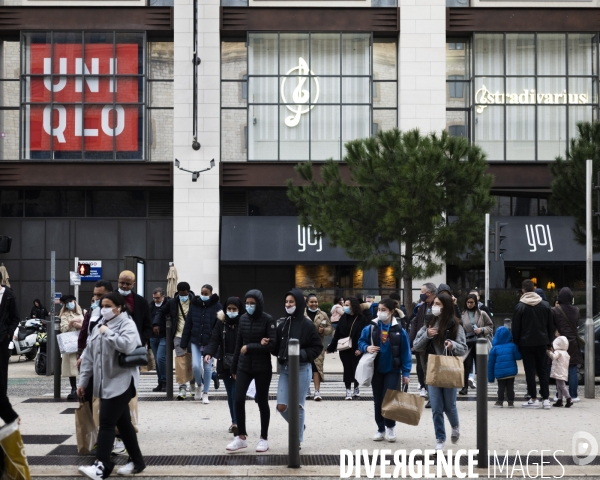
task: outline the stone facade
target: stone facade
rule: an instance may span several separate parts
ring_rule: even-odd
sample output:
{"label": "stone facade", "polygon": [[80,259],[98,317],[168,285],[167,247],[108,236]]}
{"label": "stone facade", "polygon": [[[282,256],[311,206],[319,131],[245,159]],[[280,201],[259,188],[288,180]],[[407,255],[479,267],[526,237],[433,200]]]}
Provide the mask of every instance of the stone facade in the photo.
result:
{"label": "stone facade", "polygon": [[[0,139],[0,160],[19,160],[19,110],[0,110],[0,133],[4,134]],[[0,78],[5,79],[18,79],[20,74],[20,47],[18,42],[10,42],[6,41],[0,43]],[[2,81],[0,84],[0,101],[3,106],[19,106],[19,81]]]}

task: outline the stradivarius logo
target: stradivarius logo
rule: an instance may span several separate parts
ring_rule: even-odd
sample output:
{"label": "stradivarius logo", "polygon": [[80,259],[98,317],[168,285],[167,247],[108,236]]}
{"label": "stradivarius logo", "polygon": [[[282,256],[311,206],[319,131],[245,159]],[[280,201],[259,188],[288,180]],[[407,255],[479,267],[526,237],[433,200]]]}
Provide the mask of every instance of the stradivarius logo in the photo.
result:
{"label": "stradivarius logo", "polygon": [[575,464],[581,466],[587,465],[593,462],[598,454],[598,443],[593,435],[587,432],[579,431],[574,434],[572,440],[572,457]]}

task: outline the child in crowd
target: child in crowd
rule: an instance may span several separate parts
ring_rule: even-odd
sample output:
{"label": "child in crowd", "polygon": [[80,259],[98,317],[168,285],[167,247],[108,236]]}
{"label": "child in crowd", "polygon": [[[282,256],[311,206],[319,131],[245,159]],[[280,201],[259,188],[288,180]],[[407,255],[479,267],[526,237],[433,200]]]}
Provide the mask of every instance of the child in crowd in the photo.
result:
{"label": "child in crowd", "polygon": [[494,379],[498,379],[498,400],[493,406],[502,408],[506,392],[508,403],[508,407],[514,407],[514,396],[515,398],[514,385],[515,377],[518,373],[517,360],[521,360],[521,355],[517,347],[513,342],[511,331],[507,328],[503,326],[497,329],[492,344],[492,348],[489,353],[488,364],[488,379],[489,383],[494,383]]}
{"label": "child in crowd", "polygon": [[563,407],[563,402],[562,397],[564,396],[566,400],[565,408],[569,408],[574,404],[565,383],[568,379],[568,373],[570,360],[570,356],[567,352],[569,346],[569,342],[565,336],[560,336],[555,338],[552,348],[547,349],[547,354],[552,360],[552,364],[550,377],[556,379],[557,394],[558,400],[552,405],[555,407]]}

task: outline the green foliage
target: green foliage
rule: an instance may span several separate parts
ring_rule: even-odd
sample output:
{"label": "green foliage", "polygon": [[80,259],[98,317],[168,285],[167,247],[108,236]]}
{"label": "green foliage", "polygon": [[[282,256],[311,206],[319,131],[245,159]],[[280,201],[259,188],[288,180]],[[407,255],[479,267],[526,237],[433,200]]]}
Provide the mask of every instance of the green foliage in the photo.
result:
{"label": "green foliage", "polygon": [[[593,159],[593,180],[595,184],[600,166],[600,121],[593,122],[581,122],[577,124],[578,138],[571,139],[569,151],[566,160],[559,156],[549,167],[554,177],[552,184],[551,208],[557,214],[575,217],[575,225],[573,229],[575,240],[585,246],[586,232],[586,208],[585,204],[586,192],[586,159]],[[595,218],[593,222],[593,232],[594,240],[593,244],[594,252],[600,252],[600,237]],[[598,192],[593,189],[593,208],[596,209]]]}
{"label": "green foliage", "polygon": [[[346,144],[347,156],[343,159],[348,165],[350,176],[348,180],[341,177],[340,162],[329,160],[320,168],[320,179],[315,177],[312,162],[299,164],[295,170],[308,185],[302,187],[294,186],[292,180],[288,180],[288,197],[298,208],[302,225],[310,225],[327,236],[331,243],[344,249],[350,257],[359,261],[362,268],[374,268],[392,264],[397,276],[405,278],[405,289],[412,289],[412,277],[427,278],[441,271],[445,262],[464,263],[464,253],[480,254],[484,231],[484,215],[494,203],[490,195],[492,176],[485,173],[487,166],[483,151],[463,138],[449,136],[446,132],[422,136],[417,129],[402,133],[394,129],[378,132],[376,137],[352,141]],[[453,216],[453,223],[446,222],[445,214]],[[400,243],[405,245],[405,251],[399,252],[397,247]],[[471,257],[471,262],[482,261],[482,254],[479,258]]]}

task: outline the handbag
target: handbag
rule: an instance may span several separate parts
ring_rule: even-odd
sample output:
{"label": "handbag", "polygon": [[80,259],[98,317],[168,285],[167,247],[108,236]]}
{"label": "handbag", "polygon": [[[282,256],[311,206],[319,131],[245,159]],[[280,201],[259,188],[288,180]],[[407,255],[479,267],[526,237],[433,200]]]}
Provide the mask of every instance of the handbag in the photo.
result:
{"label": "handbag", "polygon": [[[576,326],[575,328],[574,326],[575,334],[579,348],[582,349],[584,348],[586,343],[584,339],[578,335]],[[572,324],[571,320],[567,317],[565,313],[560,306],[558,308],[567,321]]]}
{"label": "handbag", "polygon": [[[355,379],[358,383],[360,388],[365,388],[371,385],[372,378],[374,374],[375,367],[374,363],[378,352],[373,353],[365,352],[361,357],[359,362],[356,368],[355,375]],[[373,345],[372,334],[373,330],[373,326],[371,326],[371,332],[370,336],[371,340],[371,345]]]}
{"label": "handbag", "polygon": [[337,345],[337,349],[338,351],[342,351],[347,350],[352,348],[352,336],[351,338],[352,330],[353,326],[356,321],[358,317],[358,315],[357,315],[354,320],[351,326],[349,335],[350,336],[339,339]]}
{"label": "handbag", "polygon": [[119,353],[118,356],[118,360],[119,366],[124,367],[130,367],[147,366],[148,362],[147,349],[143,346],[138,346],[131,354]]}
{"label": "handbag", "polygon": [[382,417],[409,425],[418,426],[424,407],[424,398],[414,394],[411,394],[396,390],[387,389],[382,405]]}
{"label": "handbag", "polygon": [[67,332],[57,335],[57,339],[59,350],[61,354],[68,354],[77,353],[78,347],[77,343],[79,336],[79,331],[74,331],[70,332]]}
{"label": "handbag", "polygon": [[467,346],[472,346],[476,344],[477,342],[478,337],[477,336],[474,332],[470,332],[466,334],[466,342]]}
{"label": "handbag", "polygon": [[[231,368],[233,364],[233,360],[234,354],[227,353],[223,353],[222,357],[224,369],[231,369]],[[222,338],[223,344],[223,350],[225,350],[225,343],[226,325],[224,325],[223,330]]]}
{"label": "handbag", "polygon": [[464,366],[461,358],[450,355],[447,355],[447,349],[444,350],[445,355],[441,355],[429,354],[427,365],[426,384],[436,387],[443,388],[464,388]]}

